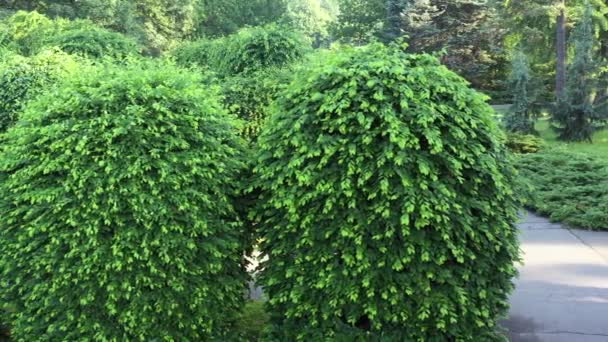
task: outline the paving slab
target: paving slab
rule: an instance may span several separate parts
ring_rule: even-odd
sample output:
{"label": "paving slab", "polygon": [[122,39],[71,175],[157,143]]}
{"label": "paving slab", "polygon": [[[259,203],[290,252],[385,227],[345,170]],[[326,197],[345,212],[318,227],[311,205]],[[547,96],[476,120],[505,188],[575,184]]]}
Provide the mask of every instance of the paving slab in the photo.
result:
{"label": "paving slab", "polygon": [[608,261],[602,253],[608,251],[608,233],[575,231],[560,227],[554,228],[555,224],[535,215],[527,215],[519,226],[521,230],[521,246],[525,263],[520,268],[520,275],[516,282],[516,289],[511,298],[511,307],[510,318],[502,324],[509,330],[511,341],[518,342],[530,341],[535,342],[608,342]]}
{"label": "paving slab", "polygon": [[570,231],[576,236],[584,243],[589,246],[602,256],[608,262],[608,232],[573,230]]}

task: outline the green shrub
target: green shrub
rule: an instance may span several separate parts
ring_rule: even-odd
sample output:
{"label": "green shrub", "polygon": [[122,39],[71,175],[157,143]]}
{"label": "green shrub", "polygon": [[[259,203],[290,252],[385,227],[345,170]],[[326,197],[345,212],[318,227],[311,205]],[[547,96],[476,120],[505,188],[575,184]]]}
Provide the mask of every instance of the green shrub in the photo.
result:
{"label": "green shrub", "polygon": [[262,27],[258,27],[243,29],[236,34],[228,37],[223,51],[217,55],[218,61],[218,72],[223,75],[234,75],[262,70],[271,67],[284,67],[301,59],[306,52],[304,40],[301,35],[284,27],[273,25],[269,25]]}
{"label": "green shrub", "polygon": [[185,44],[175,50],[173,55],[178,63],[185,66],[196,65],[200,67],[206,67],[215,72],[222,77],[239,75],[257,71],[272,67],[277,68],[286,66],[301,59],[306,52],[305,44],[301,35],[283,27],[272,25],[262,27],[246,28],[232,35],[212,41],[204,40]]}
{"label": "green shrub", "polygon": [[12,45],[18,51],[22,54],[27,56],[38,53],[45,45],[48,38],[52,36],[57,32],[58,28],[55,22],[43,15],[36,12],[31,12],[19,11],[7,19],[6,30],[7,30],[6,41]]}
{"label": "green shrub", "polygon": [[130,55],[134,55],[138,54],[138,49],[135,41],[121,34],[92,26],[82,28],[78,28],[59,33],[49,41],[49,44],[55,46],[68,53],[82,55],[94,58],[110,57],[115,58],[122,58]]}
{"label": "green shrub", "polygon": [[272,323],[271,341],[489,341],[502,339],[496,327],[497,319],[506,314],[518,252],[516,221],[518,204],[511,188],[515,177],[506,150],[499,140],[500,132],[492,118],[493,111],[481,95],[467,87],[467,82],[441,65],[435,58],[427,55],[408,55],[397,49],[375,44],[367,47],[348,49],[334,56],[325,54],[316,64],[303,69],[278,98],[268,122],[260,136],[255,188],[261,192],[254,216],[257,220],[262,251],[269,257],[260,276],[260,282],[269,298],[268,305]]}
{"label": "green shrub", "polygon": [[545,144],[543,139],[537,136],[528,134],[508,133],[507,136],[506,146],[514,153],[535,153],[539,151],[543,148]]}
{"label": "green shrub", "polygon": [[574,153],[561,150],[547,150],[536,154],[524,155],[518,158],[517,165],[520,175],[524,181],[533,187],[530,197],[525,204],[530,208],[550,217],[554,221],[562,222],[576,227],[601,230],[608,230],[608,163],[601,160],[587,155]]}
{"label": "green shrub", "polygon": [[281,89],[289,83],[291,69],[271,69],[254,72],[246,75],[239,75],[225,78],[222,82],[223,94],[225,99],[225,103],[230,112],[245,120],[245,124],[242,131],[244,136],[253,140],[257,137],[267,118],[270,105],[277,97]]}
{"label": "green shrub", "polygon": [[0,65],[0,133],[4,132],[18,120],[19,114],[27,102],[51,87],[69,73],[77,70],[77,62],[69,56],[59,51],[53,50],[48,50],[42,52],[35,56],[30,58],[26,58],[14,55],[10,57]]}
{"label": "green shrub", "polygon": [[244,135],[251,139],[255,139],[266,117],[268,107],[282,87],[288,82],[292,64],[303,59],[306,52],[304,40],[299,34],[275,25],[244,29],[233,35],[215,40],[202,40],[185,44],[173,51],[172,55],[177,63],[183,66],[194,66],[213,71],[219,78],[226,101],[225,103],[231,112],[246,120],[246,124],[243,130]]}
{"label": "green shrub", "polygon": [[264,332],[268,322],[268,313],[266,313],[264,306],[264,302],[260,301],[249,301],[238,319],[236,328],[239,333],[239,340],[244,341],[253,342],[262,341]]}
{"label": "green shrub", "polygon": [[56,91],[42,96],[28,105],[21,121],[4,135],[0,156],[0,258],[0,300],[15,306],[16,312],[11,318],[15,340],[186,341],[225,340],[246,293],[246,273],[242,264],[243,243],[242,224],[236,213],[234,200],[238,190],[239,173],[243,167],[243,142],[238,138],[234,119],[221,107],[216,89],[199,87],[201,77],[170,65],[149,63],[120,68],[109,66],[86,70],[72,77]]}
{"label": "green shrub", "polygon": [[195,66],[205,68],[211,68],[212,66],[216,66],[217,60],[215,56],[222,48],[222,39],[211,40],[205,39],[183,43],[171,52],[172,56],[179,65],[186,66]]}

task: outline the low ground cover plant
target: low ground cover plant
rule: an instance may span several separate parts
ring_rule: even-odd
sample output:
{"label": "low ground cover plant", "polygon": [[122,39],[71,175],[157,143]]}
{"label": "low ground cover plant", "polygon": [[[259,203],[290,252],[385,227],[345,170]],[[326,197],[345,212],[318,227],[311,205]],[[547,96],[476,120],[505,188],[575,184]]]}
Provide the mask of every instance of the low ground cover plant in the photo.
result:
{"label": "low ground cover plant", "polygon": [[235,319],[243,304],[247,278],[242,259],[245,241],[235,199],[239,190],[239,175],[243,168],[244,142],[238,137],[235,120],[223,109],[216,88],[200,87],[200,76],[170,65],[150,63],[88,68],[73,76],[56,91],[44,94],[28,105],[20,121],[2,136],[0,152],[0,300],[15,310],[10,312],[11,333],[17,341],[64,340],[134,341],[166,340],[183,341],[230,340]]}
{"label": "low ground cover plant", "polygon": [[563,222],[576,227],[600,230],[608,230],[608,163],[599,158],[590,155],[568,151],[562,148],[557,148],[534,154],[520,156],[517,160],[517,166],[521,178],[529,185],[532,190],[526,205],[530,208],[559,222]]}
{"label": "low ground cover plant", "polygon": [[255,171],[260,198],[255,212],[262,250],[269,259],[263,265],[260,282],[269,298],[270,340],[289,341],[397,341],[502,340],[496,321],[506,314],[518,252],[516,221],[518,201],[511,187],[515,177],[506,149],[500,141],[501,134],[493,119],[493,111],[485,102],[485,97],[470,89],[465,81],[430,56],[404,54],[400,48],[374,44],[367,47],[346,49],[340,53],[323,56],[299,73],[278,99],[272,114],[259,139],[259,152]]}

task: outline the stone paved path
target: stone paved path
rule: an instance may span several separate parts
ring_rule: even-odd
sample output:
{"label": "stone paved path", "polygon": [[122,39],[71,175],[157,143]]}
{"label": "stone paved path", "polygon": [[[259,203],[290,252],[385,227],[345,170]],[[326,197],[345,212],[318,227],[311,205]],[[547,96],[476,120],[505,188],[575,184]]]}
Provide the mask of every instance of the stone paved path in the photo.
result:
{"label": "stone paved path", "polygon": [[520,267],[520,276],[516,283],[517,287],[511,298],[511,307],[510,319],[502,324],[510,330],[511,342],[608,342],[608,232],[592,232],[570,229],[561,225],[551,223],[545,219],[529,213],[520,224],[522,248],[524,255],[524,265]]}

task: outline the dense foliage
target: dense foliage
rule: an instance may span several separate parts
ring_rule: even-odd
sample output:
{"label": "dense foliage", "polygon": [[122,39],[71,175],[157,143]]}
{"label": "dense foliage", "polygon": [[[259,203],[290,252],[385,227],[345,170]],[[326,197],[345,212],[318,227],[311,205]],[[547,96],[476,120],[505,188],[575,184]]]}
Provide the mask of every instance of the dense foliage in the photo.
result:
{"label": "dense foliage", "polygon": [[49,45],[56,46],[68,53],[82,55],[93,58],[100,58],[104,57],[121,58],[131,55],[135,55],[139,53],[136,42],[121,34],[92,26],[89,27],[65,31],[59,33],[50,39]]}
{"label": "dense foliage", "polygon": [[196,66],[212,70],[219,76],[226,105],[231,112],[246,120],[246,124],[243,131],[246,136],[252,138],[256,137],[262,124],[266,117],[268,107],[275,98],[279,90],[289,79],[288,71],[291,65],[303,59],[307,51],[306,44],[300,34],[275,25],[271,25],[263,27],[244,29],[233,35],[214,40],[201,40],[185,44],[174,51],[173,56],[180,65],[187,66]]}
{"label": "dense foliage", "polygon": [[44,16],[36,12],[26,12],[20,11],[8,18],[6,24],[6,34],[5,38],[6,44],[10,44],[12,48],[24,55],[30,55],[36,53],[45,46],[47,39],[53,35],[57,29],[55,22]]}
{"label": "dense foliage", "polygon": [[262,250],[270,259],[262,265],[261,283],[267,295],[272,327],[270,339],[284,341],[359,340],[415,341],[480,340],[500,339],[496,320],[506,313],[518,252],[516,221],[517,203],[511,188],[514,172],[485,98],[469,88],[464,80],[427,55],[408,55],[397,49],[375,44],[364,48],[347,49],[341,53],[324,55],[302,71],[278,99],[273,112],[258,141],[259,151],[255,172],[261,193],[256,211]]}
{"label": "dense foliage", "polygon": [[223,40],[219,39],[213,40],[205,39],[202,39],[190,42],[186,42],[171,51],[171,55],[178,64],[186,67],[190,66],[194,66],[213,69],[217,68],[218,61],[219,57],[216,55],[220,54],[223,47]]}
{"label": "dense foliage", "polygon": [[234,120],[223,109],[214,88],[200,87],[201,77],[172,66],[150,62],[141,65],[89,68],[72,77],[58,90],[39,97],[26,108],[21,122],[4,134],[0,154],[0,271],[0,299],[16,308],[11,320],[14,339],[24,341],[47,340],[193,340],[226,339],[236,314],[242,305],[246,287],[242,256],[245,249],[241,223],[234,202],[243,165],[243,143],[237,136]]}
{"label": "dense foliage", "polygon": [[0,42],[4,39],[4,44],[26,56],[35,54],[45,49],[57,47],[69,53],[86,55],[93,58],[108,57],[116,58],[138,53],[139,48],[134,40],[124,35],[98,27],[89,20],[74,20],[74,21],[59,19],[52,20],[36,12],[24,12],[20,11],[8,18],[4,26],[4,38],[0,38]]}
{"label": "dense foliage", "polygon": [[514,132],[526,134],[531,134],[535,133],[534,123],[535,115],[535,106],[536,96],[534,86],[530,69],[526,55],[519,51],[513,57],[511,71],[509,79],[510,83],[510,89],[512,93],[512,103],[507,114],[504,119],[505,127],[509,132]]}
{"label": "dense foliage", "polygon": [[597,104],[595,103],[597,79],[597,69],[598,65],[595,59],[593,47],[593,29],[591,8],[588,6],[583,19],[577,27],[573,35],[574,58],[568,69],[567,87],[564,98],[558,98],[557,105],[553,119],[557,130],[561,139],[569,141],[591,141],[592,135],[597,129],[598,122],[602,119],[608,119],[608,115],[598,112]]}
{"label": "dense foliage", "polygon": [[26,58],[19,56],[14,56],[10,57],[0,65],[0,133],[4,132],[18,120],[19,115],[25,104],[36,96],[49,89],[69,73],[76,71],[77,67],[77,63],[69,56],[56,50],[48,50],[30,58]]}
{"label": "dense foliage", "polygon": [[543,152],[521,156],[518,160],[517,167],[524,180],[533,187],[531,198],[526,202],[527,206],[556,221],[582,228],[608,230],[608,165],[605,161],[587,155],[574,153],[561,150],[548,150]]}
{"label": "dense foliage", "polygon": [[174,51],[173,55],[178,63],[185,66],[194,65],[201,67],[206,67],[223,77],[249,73],[271,68],[283,67],[302,59],[307,50],[301,36],[297,33],[275,25],[244,29],[235,34],[216,40],[202,40],[185,44]]}
{"label": "dense foliage", "polygon": [[529,134],[509,133],[507,137],[506,145],[508,149],[515,153],[535,153],[539,151],[543,148],[545,144],[542,138],[534,135]]}
{"label": "dense foliage", "polygon": [[251,139],[255,139],[260,132],[268,116],[269,109],[274,100],[279,96],[280,92],[289,82],[291,69],[270,68],[242,75],[238,75],[225,78],[222,82],[222,92],[224,96],[225,104],[230,112],[245,120],[245,124],[242,131],[243,135]]}

